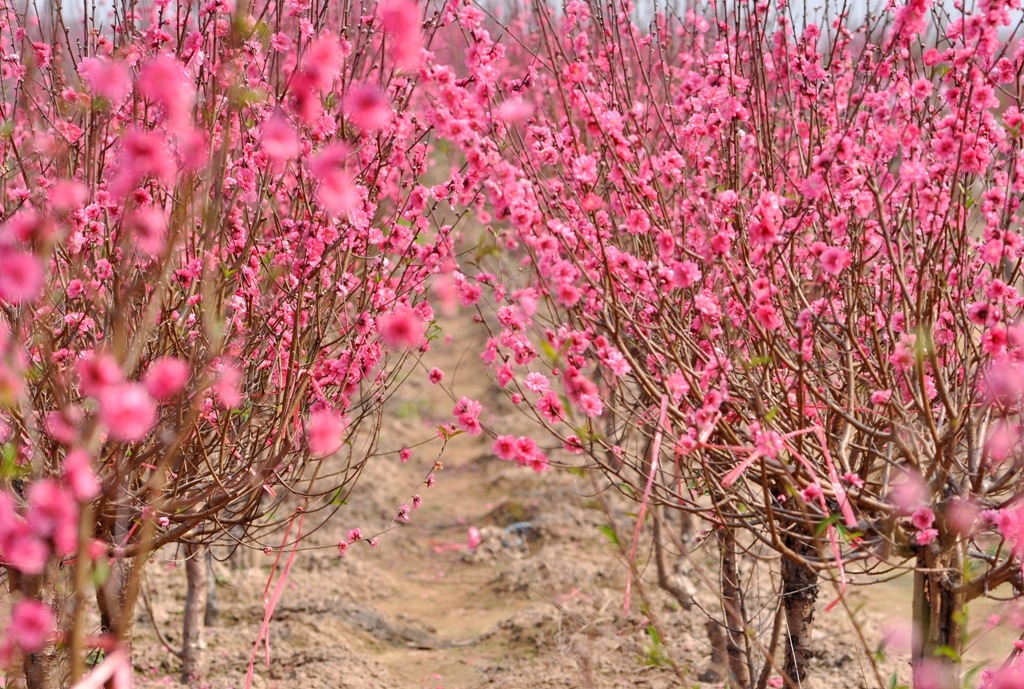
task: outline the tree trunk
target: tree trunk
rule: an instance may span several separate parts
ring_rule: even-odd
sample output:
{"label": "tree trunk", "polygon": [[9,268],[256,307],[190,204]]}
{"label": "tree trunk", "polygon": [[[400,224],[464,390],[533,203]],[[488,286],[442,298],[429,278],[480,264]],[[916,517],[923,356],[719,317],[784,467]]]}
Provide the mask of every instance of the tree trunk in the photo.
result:
{"label": "tree trunk", "polygon": [[[808,666],[811,655],[811,633],[815,610],[815,605],[819,591],[817,573],[805,566],[794,558],[783,556],[781,566],[783,604],[788,633],[788,640],[785,650],[784,674],[797,686],[803,686],[808,676]],[[784,545],[798,556],[804,557],[816,553],[813,545],[795,536],[787,534],[783,540]]]}
{"label": "tree trunk", "polygon": [[187,587],[184,611],[184,626],[183,633],[181,682],[187,685],[202,676],[205,644],[203,632],[207,601],[208,545],[191,543],[185,545]]}
{"label": "tree trunk", "polygon": [[694,601],[692,593],[684,588],[682,584],[673,574],[667,561],[667,545],[662,539],[662,508],[656,505],[652,508],[654,549],[658,583],[661,588],[675,597],[683,609],[691,609]]}
{"label": "tree trunk", "polygon": [[132,584],[135,561],[128,559],[115,559],[110,562],[108,577],[97,589],[97,602],[100,613],[101,632],[112,635],[122,643],[126,653],[131,657],[131,641],[135,618],[135,611],[139,588]]}
{"label": "tree trunk", "polygon": [[721,553],[721,589],[722,603],[725,615],[726,649],[728,655],[729,683],[730,689],[748,689],[750,685],[750,678],[744,650],[745,646],[746,628],[742,592],[738,567],[738,558],[735,537],[729,527],[723,527],[718,530]]}
{"label": "tree trunk", "polygon": [[[26,689],[61,689],[64,672],[62,665],[62,653],[52,638],[39,652],[23,654],[22,667]],[[11,589],[16,591],[25,599],[34,599],[50,607],[57,617],[58,612],[56,605],[56,565],[50,560],[41,574],[31,576],[22,574],[10,568],[8,573]]]}
{"label": "tree trunk", "polygon": [[941,543],[935,542],[918,555],[917,568],[914,574],[912,662],[914,673],[914,686],[944,689],[956,689],[959,685],[959,658],[962,650],[965,601],[963,593],[955,590],[961,586],[962,556],[956,544],[942,548]]}
{"label": "tree trunk", "polygon": [[217,577],[215,573],[213,564],[214,560],[208,546],[207,551],[204,559],[206,564],[207,572],[207,600],[204,615],[204,627],[212,627],[216,625],[219,619],[219,609],[217,589]]}

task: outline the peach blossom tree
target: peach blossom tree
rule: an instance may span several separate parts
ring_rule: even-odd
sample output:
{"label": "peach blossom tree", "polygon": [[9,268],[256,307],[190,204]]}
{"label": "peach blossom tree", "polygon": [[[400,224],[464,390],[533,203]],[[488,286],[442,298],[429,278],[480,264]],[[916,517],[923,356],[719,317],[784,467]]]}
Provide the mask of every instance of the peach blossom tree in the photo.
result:
{"label": "peach blossom tree", "polygon": [[[431,87],[429,43],[439,16],[407,0],[377,2],[137,2],[79,7],[0,0],[0,436],[4,489],[0,491],[0,557],[12,608],[0,640],[0,660],[31,689],[55,688],[82,680],[91,648],[105,649],[122,665],[128,661],[142,568],[157,548],[176,543],[191,564],[181,672],[186,682],[201,670],[202,557],[207,544],[218,541],[286,556],[285,577],[300,539],[339,508],[367,458],[374,456],[381,412],[408,362],[426,351],[434,334],[426,284],[450,265],[456,233],[437,207],[445,195],[430,192],[427,179],[459,194],[458,179],[430,166],[435,132],[421,91]],[[362,538],[356,529],[338,540],[341,552]],[[99,610],[100,627],[89,626],[93,605]]]}
{"label": "peach blossom tree", "polygon": [[[953,687],[962,646],[964,605],[1006,583],[1021,593],[1021,476],[1020,415],[1024,327],[1021,323],[1021,58],[1017,35],[1005,32],[1019,3],[988,0],[947,17],[927,0],[910,0],[856,23],[844,14],[795,20],[786,3],[711,3],[676,13],[658,12],[643,26],[630,2],[571,0],[556,12],[539,1],[494,18],[472,5],[460,10],[472,96],[443,103],[449,130],[464,148],[469,176],[481,184],[477,216],[488,228],[478,250],[463,261],[456,280],[463,303],[478,306],[491,335],[483,357],[515,403],[572,453],[581,454],[658,524],[662,508],[693,514],[718,535],[731,686],[763,686],[773,671],[797,685],[806,677],[810,632],[821,577],[831,580],[841,601],[850,576],[897,564],[914,570],[914,685]],[[780,554],[780,614],[785,622],[761,649],[754,647],[736,571],[738,537]],[[495,430],[494,453],[504,459],[529,462],[534,451]],[[773,668],[772,653],[785,647],[785,664]]]}

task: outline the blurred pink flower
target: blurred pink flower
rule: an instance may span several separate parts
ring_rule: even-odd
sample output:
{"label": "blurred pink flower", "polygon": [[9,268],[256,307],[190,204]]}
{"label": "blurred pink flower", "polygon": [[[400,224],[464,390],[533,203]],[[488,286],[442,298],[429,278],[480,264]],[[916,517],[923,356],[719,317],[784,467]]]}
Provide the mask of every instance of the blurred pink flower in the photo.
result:
{"label": "blurred pink flower", "polygon": [[342,143],[327,145],[309,163],[310,172],[320,182],[317,192],[318,198],[325,208],[334,213],[342,213],[354,210],[359,207],[360,199],[347,162],[349,152],[347,146]]}
{"label": "blurred pink flower", "polygon": [[276,112],[263,122],[262,137],[260,144],[263,151],[272,161],[281,162],[297,158],[302,150],[299,138],[293,127],[280,112]]}
{"label": "blurred pink flower", "polygon": [[110,386],[123,382],[123,374],[117,360],[111,355],[106,353],[92,352],[78,363],[77,368],[81,383],[81,390],[84,395],[97,396]]}
{"label": "blurred pink flower", "polygon": [[330,410],[319,410],[311,413],[307,426],[306,434],[311,454],[315,457],[322,458],[332,455],[342,446],[348,426],[348,421],[342,415]]}
{"label": "blurred pink flower", "polygon": [[43,278],[43,267],[38,258],[32,253],[7,247],[0,246],[0,304],[18,305],[24,302],[34,301],[41,293]]}
{"label": "blurred pink flower", "polygon": [[366,84],[358,86],[351,86],[345,97],[345,108],[352,122],[359,128],[369,131],[376,131],[385,128],[392,121],[393,113],[391,105],[385,96],[378,87],[372,84]]}
{"label": "blurred pink flower", "polygon": [[86,86],[93,95],[103,98],[110,102],[112,107],[116,109],[125,101],[131,92],[132,83],[128,67],[120,62],[113,61],[104,57],[87,57],[80,60],[78,66],[78,72]]}
{"label": "blurred pink flower", "polygon": [[379,320],[379,327],[382,340],[387,347],[394,349],[408,349],[418,346],[423,339],[425,332],[425,325],[422,317],[415,309],[400,303],[391,313],[381,316]]}
{"label": "blurred pink flower", "polygon": [[820,254],[819,259],[823,270],[833,275],[838,275],[852,263],[852,256],[850,252],[845,249],[834,247],[828,247]]}
{"label": "blurred pink flower", "polygon": [[152,363],[143,380],[145,386],[150,395],[157,400],[163,402],[172,398],[183,390],[189,378],[190,372],[188,363],[175,357],[163,357]]}
{"label": "blurred pink flower", "polygon": [[33,653],[42,649],[53,633],[54,615],[50,607],[38,601],[30,599],[23,599],[15,604],[11,613],[11,623],[7,631],[12,636],[19,647],[26,653]]}
{"label": "blurred pink flower", "polygon": [[76,500],[80,502],[86,502],[98,496],[101,488],[98,480],[92,468],[90,456],[85,451],[76,449],[69,451],[63,462],[63,477]]}
{"label": "blurred pink flower", "polygon": [[127,442],[138,442],[147,436],[157,420],[156,404],[144,386],[138,383],[123,383],[105,388],[99,395],[100,407],[99,419],[107,428],[112,439]]}
{"label": "blurred pink flower", "polygon": [[421,17],[420,9],[414,0],[385,0],[379,3],[377,10],[383,30],[388,34],[385,40],[388,47],[388,54],[399,68],[405,70],[414,70],[420,66],[422,42]]}
{"label": "blurred pink flower", "polygon": [[239,406],[243,400],[242,385],[244,380],[242,372],[233,364],[221,364],[218,378],[212,388],[214,394],[218,401],[227,409],[233,409]]}

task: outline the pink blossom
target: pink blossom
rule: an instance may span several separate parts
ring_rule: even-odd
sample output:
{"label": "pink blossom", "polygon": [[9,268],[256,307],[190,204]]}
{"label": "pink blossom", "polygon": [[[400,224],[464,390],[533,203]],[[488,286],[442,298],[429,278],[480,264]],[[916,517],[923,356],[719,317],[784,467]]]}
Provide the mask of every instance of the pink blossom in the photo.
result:
{"label": "pink blossom", "polygon": [[573,174],[576,180],[584,183],[591,184],[597,181],[598,175],[597,158],[592,156],[583,155],[576,158],[573,162]]}
{"label": "pink blossom", "polygon": [[518,445],[515,437],[510,435],[498,435],[492,446],[492,451],[497,458],[506,461],[512,461],[518,456]]}
{"label": "pink blossom", "polygon": [[195,98],[195,87],[187,77],[181,64],[170,53],[155,58],[144,65],[140,71],[139,90],[144,97],[159,105],[163,111],[171,128],[177,132],[183,131],[190,121]]}
{"label": "pink blossom", "polygon": [[478,528],[470,526],[467,532],[467,548],[471,551],[476,549],[482,541],[482,537]]}
{"label": "pink blossom", "polygon": [[828,247],[819,255],[819,260],[823,270],[833,275],[838,275],[850,265],[852,261],[852,256],[850,252],[844,249],[836,247]]}
{"label": "pink blossom", "polygon": [[352,122],[359,128],[369,131],[378,131],[385,128],[391,121],[393,114],[392,107],[385,96],[378,87],[372,84],[362,84],[364,85],[350,87],[345,99],[345,108]]}
{"label": "pink blossom", "polygon": [[496,115],[505,122],[509,123],[519,121],[527,118],[533,114],[534,110],[532,105],[520,99],[512,99],[501,102],[496,111]]}
{"label": "pink blossom", "polygon": [[123,374],[117,361],[111,354],[94,352],[79,362],[77,369],[81,382],[81,389],[83,394],[97,396],[109,387],[123,382]]}
{"label": "pink blossom", "polygon": [[78,62],[78,73],[92,94],[108,100],[115,110],[120,107],[131,92],[131,77],[127,66],[120,62],[114,61],[104,57],[85,57]]}
{"label": "pink blossom", "polygon": [[758,452],[763,456],[769,458],[775,458],[784,448],[783,438],[776,432],[769,430],[762,430],[759,425],[754,424],[751,428],[754,444]]}
{"label": "pink blossom", "polygon": [[25,522],[19,521],[0,535],[0,551],[2,551],[2,559],[10,566],[28,575],[33,575],[41,573],[50,554],[50,549],[43,539],[33,533]]}
{"label": "pink blossom", "polygon": [[922,531],[931,527],[935,519],[934,511],[929,506],[921,506],[912,514],[911,521],[915,528]]}
{"label": "pink blossom", "polygon": [[310,172],[320,183],[317,191],[320,202],[332,213],[345,213],[356,209],[359,205],[360,199],[347,162],[349,151],[347,146],[341,142],[324,147],[309,163]]}
{"label": "pink blossom", "polygon": [[404,464],[408,462],[412,455],[411,449],[406,447],[401,449],[399,453],[400,462]]}
{"label": "pink blossom", "polygon": [[16,305],[33,301],[38,298],[42,290],[43,276],[43,269],[38,257],[28,252],[0,246],[0,304]]}
{"label": "pink blossom", "polygon": [[25,516],[26,522],[35,534],[41,538],[53,538],[55,554],[67,555],[77,550],[78,522],[78,504],[61,484],[51,479],[42,479],[32,483],[28,490],[27,499],[28,506]]}
{"label": "pink blossom", "polygon": [[910,514],[926,501],[928,491],[925,482],[918,471],[911,469],[902,469],[892,484],[892,489],[888,499],[904,514]]}
{"label": "pink blossom", "polygon": [[107,428],[112,439],[125,442],[137,442],[145,438],[157,421],[156,405],[144,386],[138,383],[122,383],[105,387],[99,394],[100,408],[99,418]]}
{"label": "pink blossom", "polygon": [[29,653],[40,651],[46,644],[53,634],[54,618],[52,608],[38,601],[31,599],[24,599],[17,602],[13,607],[11,613],[11,622],[8,631],[22,651]]}
{"label": "pink blossom", "polygon": [[892,390],[874,390],[869,397],[872,404],[879,405],[887,404],[892,396]]}
{"label": "pink blossom", "polygon": [[844,473],[842,477],[845,482],[859,489],[863,489],[865,484],[863,479],[857,474],[853,472]]}
{"label": "pink blossom", "polygon": [[314,457],[321,458],[327,457],[335,453],[343,444],[348,427],[348,420],[339,413],[328,410],[311,412],[306,431],[307,439],[311,453]]}
{"label": "pink blossom", "polygon": [[61,213],[66,213],[79,208],[83,206],[89,197],[89,190],[84,184],[76,180],[60,180],[53,184],[47,191],[48,201],[53,209]]}
{"label": "pink blossom", "polygon": [[348,531],[347,538],[349,543],[360,541],[362,538],[361,529],[355,528]]}
{"label": "pink blossom", "polygon": [[440,369],[435,367],[430,370],[428,375],[428,379],[430,383],[435,385],[441,382],[443,378],[443,371]]}
{"label": "pink blossom", "polygon": [[980,510],[976,504],[969,500],[963,499],[954,499],[949,504],[947,509],[946,520],[952,529],[954,531],[962,536],[968,536],[972,533],[979,518],[979,514]]}
{"label": "pink blossom", "polygon": [[212,387],[213,394],[223,407],[227,409],[237,408],[243,402],[243,390],[244,378],[242,373],[234,364],[229,363],[220,365],[216,381]]}
{"label": "pink blossom", "polygon": [[[594,418],[602,414],[604,407],[603,402],[599,396],[595,394],[581,394],[577,400],[577,405],[582,412],[589,418]],[[544,402],[545,406],[545,411],[540,412],[543,414],[547,413],[548,418],[554,421],[560,420],[561,416],[561,402],[554,396],[552,391],[549,391],[538,405]]]}
{"label": "pink blossom", "polygon": [[513,380],[514,374],[512,366],[509,362],[505,362],[497,369],[497,382],[500,388],[504,388]]}
{"label": "pink blossom", "polygon": [[261,143],[260,144],[263,151],[272,161],[279,162],[296,159],[302,151],[300,141],[294,129],[280,112],[276,112],[263,122]]}
{"label": "pink blossom", "polygon": [[821,487],[818,483],[811,483],[801,491],[801,496],[805,503],[811,503],[819,501],[825,497]]}
{"label": "pink blossom", "polygon": [[380,317],[379,322],[379,328],[382,340],[386,346],[392,349],[410,349],[419,345],[423,339],[425,332],[425,325],[422,317],[415,309],[403,304],[398,304],[391,313]]}
{"label": "pink blossom", "polygon": [[163,253],[166,244],[167,222],[165,215],[161,210],[153,207],[138,208],[131,214],[130,223],[136,245],[143,252],[151,256],[157,256]]}
{"label": "pink blossom", "polygon": [[377,10],[382,26],[387,35],[386,40],[390,57],[401,70],[413,70],[419,67],[421,60],[422,31],[420,10],[415,0],[384,0],[377,5]]}
{"label": "pink blossom", "polygon": [[132,188],[136,180],[148,176],[162,182],[168,182],[173,178],[175,171],[174,157],[168,151],[166,139],[155,132],[136,129],[130,130],[121,137],[122,150],[121,163],[121,178],[118,183],[118,189],[124,194]]}
{"label": "pink blossom", "polygon": [[914,336],[905,336],[901,341],[896,344],[893,353],[890,357],[889,360],[898,371],[906,371],[912,368],[915,362],[915,340]]}
{"label": "pink blossom", "polygon": [[459,426],[470,435],[479,435],[482,431],[478,418],[482,411],[482,406],[478,401],[472,400],[467,397],[461,397],[455,406],[452,413],[456,416]]}
{"label": "pink blossom", "polygon": [[161,402],[171,399],[183,390],[188,380],[190,373],[189,365],[183,360],[173,357],[164,357],[155,361],[150,367],[143,380],[147,390],[152,397]]}
{"label": "pink blossom", "polygon": [[291,38],[286,34],[282,32],[278,32],[271,35],[271,41],[270,39],[271,48],[276,52],[285,53],[291,50],[293,46]]}
{"label": "pink blossom", "polygon": [[44,426],[48,434],[58,442],[66,446],[74,444],[79,439],[79,430],[83,420],[83,416],[80,408],[75,405],[71,405],[62,410],[48,412],[45,417]]}
{"label": "pink blossom", "polygon": [[303,63],[303,69],[313,88],[319,91],[326,90],[340,74],[344,57],[342,46],[337,37],[325,34],[317,38],[308,48]]}
{"label": "pink blossom", "polygon": [[[553,390],[547,390],[536,403],[536,409],[544,420],[553,424],[563,420],[564,414],[564,408],[560,398]],[[581,395],[578,402],[582,410],[589,416],[599,416],[603,408],[600,399],[595,395]]]}
{"label": "pink blossom", "polygon": [[769,304],[763,304],[756,307],[754,311],[754,317],[760,326],[766,330],[771,331],[776,330],[784,325],[784,321],[778,314],[775,308]]}
{"label": "pink blossom", "polygon": [[524,383],[526,388],[536,393],[541,394],[545,393],[549,388],[549,379],[544,375],[537,372],[531,372],[526,377]]}

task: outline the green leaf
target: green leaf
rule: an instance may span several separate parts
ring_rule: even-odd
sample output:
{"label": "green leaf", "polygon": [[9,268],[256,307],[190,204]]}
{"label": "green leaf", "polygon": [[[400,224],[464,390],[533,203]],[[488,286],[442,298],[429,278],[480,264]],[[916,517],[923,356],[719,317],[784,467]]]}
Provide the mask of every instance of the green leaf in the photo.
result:
{"label": "green leaf", "polygon": [[452,430],[449,429],[443,425],[438,425],[437,427],[439,432],[444,440],[449,440],[455,437],[464,433],[464,431],[460,429]]}
{"label": "green leaf", "polygon": [[109,566],[105,558],[100,558],[95,561],[92,573],[92,580],[95,587],[100,587],[105,584],[109,575]]}
{"label": "green leaf", "polygon": [[771,357],[767,355],[761,355],[763,356],[753,357],[743,362],[742,363],[743,367],[749,370],[765,366],[771,362]]}
{"label": "green leaf", "polygon": [[551,363],[557,363],[560,357],[559,353],[549,342],[541,340],[539,343],[543,353]]}
{"label": "green leaf", "polygon": [[599,525],[598,530],[613,544],[619,547],[620,542],[616,532],[611,526],[605,525]]}
{"label": "green leaf", "polygon": [[333,493],[329,504],[342,506],[347,504],[347,500],[346,500],[341,497],[344,491],[344,487],[339,487]]}
{"label": "green leaf", "polygon": [[17,449],[15,443],[6,443],[0,447],[0,478],[9,480],[23,477],[29,474],[31,470],[29,466],[17,463]]}
{"label": "green leaf", "polygon": [[830,526],[840,523],[841,515],[835,514],[830,516],[826,519],[818,523],[815,530],[815,535],[820,536],[826,532]]}

